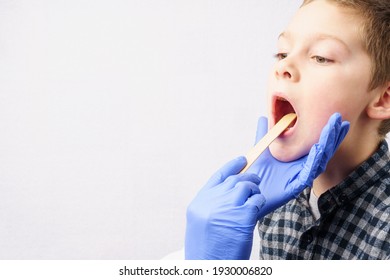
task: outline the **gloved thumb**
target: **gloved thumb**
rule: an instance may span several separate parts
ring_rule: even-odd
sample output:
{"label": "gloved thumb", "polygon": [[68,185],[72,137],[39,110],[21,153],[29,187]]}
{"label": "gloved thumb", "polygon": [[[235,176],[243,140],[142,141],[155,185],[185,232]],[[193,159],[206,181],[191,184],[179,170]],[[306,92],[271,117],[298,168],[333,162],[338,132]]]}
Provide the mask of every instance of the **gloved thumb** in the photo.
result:
{"label": "gloved thumb", "polygon": [[262,116],[258,119],[258,120],[256,136],[255,144],[261,139],[263,138],[268,131],[268,119],[266,117]]}

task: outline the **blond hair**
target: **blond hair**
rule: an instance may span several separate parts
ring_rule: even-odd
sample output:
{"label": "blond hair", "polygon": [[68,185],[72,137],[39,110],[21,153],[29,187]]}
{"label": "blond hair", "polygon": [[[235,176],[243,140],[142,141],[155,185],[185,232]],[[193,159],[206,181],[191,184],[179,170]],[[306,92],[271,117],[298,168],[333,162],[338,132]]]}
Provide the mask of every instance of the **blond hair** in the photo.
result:
{"label": "blond hair", "polygon": [[[362,27],[363,43],[366,50],[370,56],[372,61],[371,78],[369,89],[371,90],[384,85],[390,80],[390,57],[389,53],[390,47],[390,0],[325,0],[331,2],[343,7],[350,8],[360,16],[362,20]],[[390,119],[382,121],[378,132],[380,136],[384,137],[390,130]],[[303,6],[308,4],[316,0],[304,0],[302,6]]]}

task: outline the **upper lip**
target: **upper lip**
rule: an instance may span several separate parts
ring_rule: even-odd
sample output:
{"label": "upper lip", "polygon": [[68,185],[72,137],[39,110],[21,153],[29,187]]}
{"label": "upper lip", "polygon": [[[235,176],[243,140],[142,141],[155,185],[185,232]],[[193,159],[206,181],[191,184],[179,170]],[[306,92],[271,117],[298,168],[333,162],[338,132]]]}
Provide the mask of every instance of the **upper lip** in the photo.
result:
{"label": "upper lip", "polygon": [[271,105],[271,123],[272,127],[274,125],[285,115],[293,112],[298,115],[293,103],[292,104],[291,98],[286,95],[285,93],[280,92],[276,92],[272,94]]}

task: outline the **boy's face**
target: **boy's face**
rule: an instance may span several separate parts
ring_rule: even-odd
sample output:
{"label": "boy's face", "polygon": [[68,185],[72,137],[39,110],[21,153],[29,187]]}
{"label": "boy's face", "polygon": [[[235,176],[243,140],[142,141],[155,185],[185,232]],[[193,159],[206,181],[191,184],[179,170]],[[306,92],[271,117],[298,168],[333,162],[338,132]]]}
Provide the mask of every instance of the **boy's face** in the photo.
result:
{"label": "boy's face", "polygon": [[370,57],[363,48],[360,18],[344,8],[339,7],[324,0],[317,0],[299,9],[286,29],[280,36],[278,40],[278,52],[277,61],[271,73],[268,92],[269,104],[269,127],[271,127],[284,115],[294,111],[298,117],[294,126],[285,132],[271,144],[270,150],[274,157],[282,161],[289,161],[297,159],[307,154],[313,144],[318,141],[321,131],[333,113],[340,112],[343,118],[351,122],[350,133],[365,121],[365,109],[372,96],[368,90],[371,74],[371,64]]}

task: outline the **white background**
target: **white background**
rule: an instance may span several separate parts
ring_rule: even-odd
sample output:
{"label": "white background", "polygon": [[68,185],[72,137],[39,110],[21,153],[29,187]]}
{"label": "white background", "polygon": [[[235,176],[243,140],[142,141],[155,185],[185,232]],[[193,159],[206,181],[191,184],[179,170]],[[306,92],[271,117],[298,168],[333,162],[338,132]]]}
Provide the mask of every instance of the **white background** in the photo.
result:
{"label": "white background", "polygon": [[302,0],[127,0],[0,0],[0,259],[159,259],[183,246],[185,223],[185,209],[195,194],[218,168],[230,159],[243,154],[253,145],[258,117],[266,114],[266,84],[275,51],[276,39]]}

